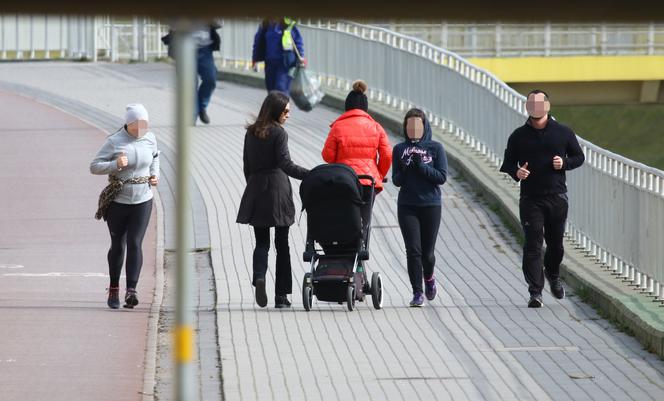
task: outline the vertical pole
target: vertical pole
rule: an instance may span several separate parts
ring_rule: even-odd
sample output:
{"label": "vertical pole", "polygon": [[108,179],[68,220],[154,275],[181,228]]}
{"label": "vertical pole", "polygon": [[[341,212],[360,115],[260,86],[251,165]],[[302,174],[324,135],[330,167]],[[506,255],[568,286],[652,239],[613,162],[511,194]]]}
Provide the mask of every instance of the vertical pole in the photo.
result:
{"label": "vertical pole", "polygon": [[59,36],[60,42],[60,46],[59,44],[60,50],[60,58],[65,58],[66,54],[65,53],[65,47],[66,49],[65,42],[65,18],[62,14],[60,17],[60,38]]}
{"label": "vertical pole", "polygon": [[83,51],[84,49],[83,45],[84,37],[84,25],[85,17],[77,17],[77,57],[78,59],[82,59],[88,56]]}
{"label": "vertical pole", "polygon": [[1,31],[2,37],[2,50],[0,58],[5,59],[7,58],[6,45],[6,26],[5,17],[4,15],[0,15],[0,22],[2,33]]}
{"label": "vertical pole", "polygon": [[502,52],[501,47],[501,43],[502,29],[501,24],[499,21],[495,26],[495,56],[497,57],[501,57]]}
{"label": "vertical pole", "polygon": [[139,56],[138,51],[139,53],[138,46],[139,41],[138,34],[138,17],[133,17],[132,30],[132,37],[131,52],[130,59],[135,61],[138,60]]}
{"label": "vertical pole", "polygon": [[45,60],[50,58],[50,53],[48,36],[49,20],[48,15],[44,15],[44,22],[45,26],[44,31],[44,52],[45,50],[44,56]]}
{"label": "vertical pole", "polygon": [[602,23],[601,25],[601,29],[600,54],[605,56],[606,52],[607,38],[607,33],[606,24]]}
{"label": "vertical pole", "polygon": [[448,48],[448,23],[444,21],[442,24],[441,35],[441,46],[442,48],[447,50]]}
{"label": "vertical pole", "polygon": [[97,33],[98,27],[98,17],[94,16],[90,18],[92,23],[91,30],[91,38],[92,44],[91,42],[92,56],[92,62],[98,62],[98,31]]}
{"label": "vertical pole", "polygon": [[650,21],[648,28],[648,33],[647,54],[649,55],[653,55],[654,53],[655,34],[655,30],[654,23]]}
{"label": "vertical pole", "polygon": [[145,33],[146,27],[146,20],[143,16],[139,21],[138,26],[138,46],[139,44],[138,51],[138,58],[140,62],[147,62],[147,56],[146,31]]}
{"label": "vertical pole", "polygon": [[23,57],[23,53],[20,49],[20,44],[19,40],[20,34],[20,26],[19,15],[17,14],[15,18],[15,22],[16,24],[15,29],[16,35],[15,39],[16,47],[15,59],[22,59]]}
{"label": "vertical pole", "polygon": [[191,248],[191,239],[192,227],[189,204],[189,143],[191,136],[190,128],[194,114],[194,81],[196,70],[195,64],[196,60],[194,39],[189,33],[193,26],[185,21],[174,26],[174,42],[176,57],[176,122],[177,128],[176,151],[177,155],[176,164],[176,236],[177,257],[176,272],[176,309],[175,334],[176,384],[175,382],[176,401],[193,401],[194,391],[193,369],[194,337],[192,306],[192,276],[193,268]]}
{"label": "vertical pole", "polygon": [[34,15],[31,14],[29,18],[29,24],[30,30],[29,28],[30,36],[29,34],[30,40],[30,54],[29,58],[34,60],[35,56],[35,52],[34,33],[34,23],[35,25],[34,19]]}
{"label": "vertical pole", "polygon": [[547,21],[545,25],[545,29],[544,46],[545,54],[543,54],[547,57],[551,55],[551,23]]}
{"label": "vertical pole", "polygon": [[162,30],[160,20],[157,20],[156,25],[156,30],[155,41],[157,52],[157,58],[159,58],[163,57],[163,43],[161,42]]}

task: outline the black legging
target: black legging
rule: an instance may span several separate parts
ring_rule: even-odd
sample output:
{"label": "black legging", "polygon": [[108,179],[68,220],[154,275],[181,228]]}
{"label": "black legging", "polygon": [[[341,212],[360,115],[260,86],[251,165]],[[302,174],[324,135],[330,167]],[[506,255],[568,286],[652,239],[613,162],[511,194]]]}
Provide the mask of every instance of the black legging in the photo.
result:
{"label": "black legging", "polygon": [[398,219],[404,240],[407,257],[407,264],[409,276],[414,294],[423,292],[422,287],[423,278],[428,279],[433,275],[436,260],[435,255],[435,246],[440,224],[441,214],[441,206],[428,206],[422,207],[398,205]]}
{"label": "black legging", "polygon": [[[276,261],[275,282],[275,295],[280,296],[292,293],[292,285],[291,264],[288,241],[289,227],[275,227],[275,234]],[[268,266],[268,254],[270,246],[270,229],[266,228],[254,227],[256,242],[256,247],[253,254],[253,285],[258,278],[265,278]]]}
{"label": "black legging", "polygon": [[107,223],[111,237],[111,246],[108,253],[108,258],[110,281],[110,287],[118,287],[126,250],[127,255],[126,272],[126,282],[127,288],[136,288],[143,262],[142,243],[150,218],[152,206],[152,199],[142,203],[133,205],[112,202],[107,211]]}

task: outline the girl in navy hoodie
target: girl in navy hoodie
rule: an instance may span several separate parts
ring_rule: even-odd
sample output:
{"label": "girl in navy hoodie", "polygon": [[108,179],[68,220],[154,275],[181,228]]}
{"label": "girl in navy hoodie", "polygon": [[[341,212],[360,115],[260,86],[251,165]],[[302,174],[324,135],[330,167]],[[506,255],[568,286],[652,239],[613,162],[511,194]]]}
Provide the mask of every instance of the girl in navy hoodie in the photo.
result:
{"label": "girl in navy hoodie", "polygon": [[441,191],[440,186],[446,182],[447,174],[447,160],[445,151],[441,143],[432,140],[432,133],[430,125],[423,111],[414,108],[408,111],[403,121],[404,141],[393,148],[393,158],[392,179],[395,186],[400,187],[398,198],[398,219],[406,247],[408,272],[413,292],[413,298],[410,303],[410,307],[421,307],[424,302],[423,291],[428,300],[434,300],[437,291],[434,274],[435,258],[435,246],[441,218]]}

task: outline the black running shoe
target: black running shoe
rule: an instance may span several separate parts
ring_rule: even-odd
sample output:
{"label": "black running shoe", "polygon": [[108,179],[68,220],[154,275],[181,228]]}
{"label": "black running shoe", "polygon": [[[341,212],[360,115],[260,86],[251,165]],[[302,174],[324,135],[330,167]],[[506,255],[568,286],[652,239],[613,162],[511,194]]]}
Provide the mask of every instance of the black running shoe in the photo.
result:
{"label": "black running shoe", "polygon": [[554,297],[558,299],[564,299],[565,295],[565,291],[564,287],[560,278],[555,278],[557,279],[548,279],[550,286],[550,290]]}
{"label": "black running shoe", "polygon": [[267,304],[267,296],[265,288],[265,280],[264,278],[260,278],[255,280],[255,291],[256,303],[261,307],[265,307]]}
{"label": "black running shoe", "polygon": [[119,309],[120,305],[119,296],[119,287],[109,287],[108,290],[108,297],[107,304],[109,308],[114,309]]}
{"label": "black running shoe", "polygon": [[531,295],[528,305],[529,308],[541,308],[543,305],[542,299],[541,295]]}
{"label": "black running shoe", "polygon": [[205,110],[203,110],[199,112],[199,117],[201,121],[205,124],[209,124],[210,123],[210,119],[208,115]]}
{"label": "black running shoe", "polygon": [[133,309],[139,302],[137,298],[137,293],[135,289],[133,288],[128,288],[126,292],[125,299],[125,303],[124,308]]}
{"label": "black running shoe", "polygon": [[283,296],[275,296],[275,308],[290,308],[291,304],[288,299],[286,295],[281,295]]}

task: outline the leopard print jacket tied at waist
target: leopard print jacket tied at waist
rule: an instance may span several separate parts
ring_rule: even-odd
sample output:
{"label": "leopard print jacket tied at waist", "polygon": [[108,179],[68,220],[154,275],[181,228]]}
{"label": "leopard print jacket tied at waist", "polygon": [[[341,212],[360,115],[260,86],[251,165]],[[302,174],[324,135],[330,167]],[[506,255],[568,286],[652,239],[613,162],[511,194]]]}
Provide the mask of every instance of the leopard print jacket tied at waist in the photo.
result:
{"label": "leopard print jacket tied at waist", "polygon": [[109,184],[104,188],[100,194],[98,204],[98,209],[95,215],[95,219],[100,220],[103,218],[106,222],[106,213],[111,203],[122,189],[124,184],[144,184],[149,183],[150,177],[146,176],[131,178],[123,181],[119,179],[114,175],[109,175]]}

